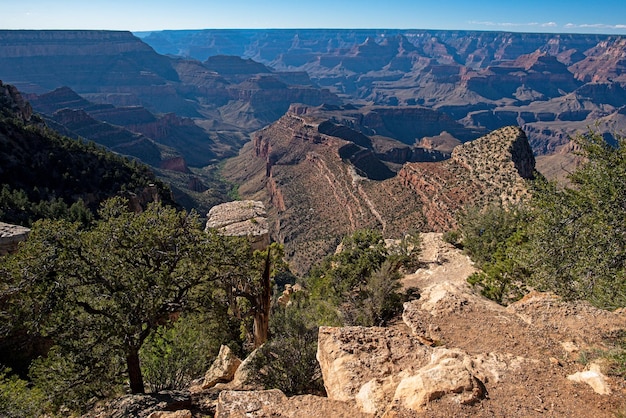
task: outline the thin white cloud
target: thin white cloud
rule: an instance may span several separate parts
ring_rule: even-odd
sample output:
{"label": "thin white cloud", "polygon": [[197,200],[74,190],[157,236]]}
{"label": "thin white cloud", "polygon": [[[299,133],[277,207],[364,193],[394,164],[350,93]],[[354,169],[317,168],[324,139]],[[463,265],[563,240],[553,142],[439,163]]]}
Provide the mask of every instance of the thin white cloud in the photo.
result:
{"label": "thin white cloud", "polygon": [[479,21],[469,21],[468,23],[473,25],[477,25],[495,27],[527,27],[531,26],[550,27],[556,27],[558,26],[556,22],[546,22],[542,23],[538,22],[527,22],[525,23],[507,22]]}
{"label": "thin white cloud", "polygon": [[531,28],[535,27],[548,28],[552,30],[557,30],[560,28],[567,31],[577,30],[594,32],[603,31],[622,31],[626,30],[626,24],[614,24],[614,25],[599,23],[585,23],[579,24],[571,23],[567,23],[562,26],[553,21],[547,22],[527,22],[523,23],[515,22],[505,22],[483,21],[474,21],[468,21],[468,24],[493,28]]}
{"label": "thin white cloud", "polygon": [[567,23],[564,27],[569,29],[580,28],[585,29],[583,28],[602,29],[626,29],[626,24],[616,24],[614,25],[598,23],[591,24],[589,23],[577,24],[571,23]]}

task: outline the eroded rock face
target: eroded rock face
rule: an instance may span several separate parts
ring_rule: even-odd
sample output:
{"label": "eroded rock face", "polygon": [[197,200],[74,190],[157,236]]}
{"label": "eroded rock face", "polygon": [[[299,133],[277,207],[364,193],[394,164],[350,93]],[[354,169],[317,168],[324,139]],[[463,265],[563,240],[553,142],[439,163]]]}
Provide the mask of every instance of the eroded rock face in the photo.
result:
{"label": "eroded rock face", "polygon": [[317,358],[320,364],[327,394],[329,398],[343,401],[353,401],[364,385],[374,379],[382,380],[401,373],[410,373],[427,364],[430,356],[428,349],[406,331],[390,328],[342,327],[321,327],[319,331]]}
{"label": "eroded rock face", "polygon": [[529,194],[525,180],[533,178],[535,165],[533,154],[525,134],[519,127],[509,126],[497,130],[475,140],[458,146],[453,150],[451,159],[437,164],[413,163],[406,163],[398,174],[405,185],[418,195],[423,206],[422,212],[427,222],[429,230],[438,232],[455,227],[455,213],[469,205],[484,205],[490,202],[499,202],[505,204],[518,202]]}
{"label": "eroded rock face", "polygon": [[0,80],[0,107],[11,109],[10,110],[12,116],[20,118],[23,122],[29,122],[33,114],[33,110],[30,104],[25,100],[16,87],[12,85],[4,84]]}
{"label": "eroded rock face", "polygon": [[[452,158],[442,161],[433,155],[421,162],[406,162],[396,174],[385,165],[385,155],[395,155],[408,146],[399,141],[370,134],[370,128],[364,125],[365,114],[383,119],[378,123],[390,125],[395,121],[403,122],[395,134],[405,136],[426,134],[412,128],[419,123],[411,120],[407,115],[423,116],[416,108],[397,115],[387,108],[352,111],[345,109],[315,109],[294,105],[289,113],[273,124],[256,133],[252,144],[225,166],[224,175],[238,184],[242,195],[263,199],[275,223],[270,224],[272,239],[284,244],[292,269],[305,274],[311,266],[333,250],[341,238],[359,229],[380,229],[387,238],[398,238],[408,230],[443,232],[456,226],[455,213],[469,205],[483,205],[489,202],[516,202],[527,194],[525,179],[532,177],[535,163],[527,138],[519,127],[507,127],[459,146],[454,150]],[[390,127],[386,131],[389,135],[396,128]]]}
{"label": "eroded rock face", "polygon": [[211,208],[207,216],[206,230],[215,229],[221,233],[228,236],[241,236],[249,238],[253,249],[261,249],[266,248],[269,244],[269,228],[267,218],[267,214],[263,203],[258,201],[246,200],[242,201],[235,201],[217,205]]}
{"label": "eroded rock face", "polygon": [[355,327],[339,328],[321,327],[319,336],[317,356],[320,363],[328,398],[348,402],[354,402],[363,412],[380,415],[390,408],[399,408],[420,412],[432,401],[448,396],[451,402],[466,404],[474,403],[486,395],[484,384],[480,379],[489,380],[484,371],[477,367],[475,359],[460,350],[451,350],[443,348],[432,348],[423,344],[414,336],[387,328],[369,328]]}

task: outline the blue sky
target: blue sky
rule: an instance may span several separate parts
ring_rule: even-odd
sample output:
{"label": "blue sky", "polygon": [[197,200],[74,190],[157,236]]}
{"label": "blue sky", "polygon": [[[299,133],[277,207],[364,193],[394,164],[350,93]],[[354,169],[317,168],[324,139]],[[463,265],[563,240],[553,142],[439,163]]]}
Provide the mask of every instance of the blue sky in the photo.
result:
{"label": "blue sky", "polygon": [[357,0],[177,0],[22,0],[16,1],[0,0],[0,29],[100,29],[142,31],[168,29],[237,28],[377,28],[493,30],[525,32],[557,32],[626,34],[626,0],[545,0],[541,1],[531,0],[514,1],[500,0],[387,0],[379,1]]}

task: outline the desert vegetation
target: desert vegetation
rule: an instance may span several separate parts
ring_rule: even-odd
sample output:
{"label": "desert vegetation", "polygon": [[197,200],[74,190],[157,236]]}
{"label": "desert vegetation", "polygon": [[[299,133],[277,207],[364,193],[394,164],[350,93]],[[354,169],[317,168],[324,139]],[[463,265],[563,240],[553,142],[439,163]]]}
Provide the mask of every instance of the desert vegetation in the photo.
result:
{"label": "desert vegetation", "polygon": [[551,291],[569,300],[582,299],[602,308],[613,309],[626,306],[624,220],[624,209],[626,202],[624,175],[626,169],[625,138],[620,138],[616,146],[608,145],[601,136],[593,132],[574,137],[585,162],[569,176],[572,185],[567,188],[538,177],[531,185],[532,197],[514,206],[491,206],[484,208],[469,208],[460,216],[459,235],[449,234],[452,241],[460,239],[465,249],[483,271],[470,278],[472,283],[480,287],[483,294],[503,304],[519,298],[531,288],[544,291]]}

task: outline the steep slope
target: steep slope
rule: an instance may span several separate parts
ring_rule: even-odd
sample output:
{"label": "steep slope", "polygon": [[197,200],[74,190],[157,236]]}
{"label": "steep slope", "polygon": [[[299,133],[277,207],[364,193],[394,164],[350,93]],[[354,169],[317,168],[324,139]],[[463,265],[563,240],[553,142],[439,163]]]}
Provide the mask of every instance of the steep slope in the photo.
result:
{"label": "steep slope", "polygon": [[[145,204],[149,200],[160,199],[172,204],[170,193],[146,166],[135,163],[99,148],[61,136],[45,126],[42,119],[33,114],[31,107],[21,96],[15,87],[0,83],[0,158],[0,185],[10,190],[23,190],[27,200],[34,203],[59,199],[69,205],[81,199],[92,209],[96,209],[101,201],[114,195],[123,194],[130,198],[135,205]],[[26,207],[19,208],[2,207],[3,221],[26,223],[33,220]]]}
{"label": "steep slope", "polygon": [[222,141],[219,134],[210,134],[198,125],[194,120],[173,114],[155,115],[142,106],[117,107],[109,104],[96,104],[85,99],[67,87],[63,87],[42,95],[30,94],[26,96],[37,111],[42,112],[48,126],[67,136],[86,139],[102,145],[115,152],[138,159],[151,165],[161,179],[170,185],[176,201],[189,210],[194,209],[205,212],[213,205],[224,202],[231,186],[223,182],[215,173],[214,165],[220,156],[233,155],[233,149],[226,143],[234,140]]}
{"label": "steep slope", "polygon": [[184,160],[179,165],[188,165],[199,167],[207,165],[215,160],[216,154],[210,150],[216,147],[207,132],[195,124],[192,119],[180,117],[174,114],[156,115],[141,106],[118,107],[111,105],[90,102],[67,87],[63,87],[41,95],[31,94],[26,96],[35,110],[46,115],[72,132],[123,154],[136,157],[146,163],[156,167],[173,167],[172,159]]}
{"label": "steep slope", "polygon": [[240,156],[226,163],[224,174],[239,185],[239,192],[243,197],[264,201],[275,224],[271,228],[274,239],[284,244],[296,271],[306,271],[312,264],[333,250],[342,236],[361,228],[381,228],[386,237],[400,237],[408,230],[441,231],[454,225],[454,215],[464,205],[492,200],[507,202],[521,198],[525,192],[524,178],[531,178],[535,162],[526,137],[519,128],[506,128],[455,148],[450,160],[438,162],[417,162],[404,164],[397,175],[375,150],[376,137],[369,137],[351,127],[338,125],[315,112],[308,114],[295,105],[292,111],[270,126],[256,133],[253,143],[246,145]]}
{"label": "steep slope", "polygon": [[187,115],[198,115],[193,107],[175,90],[179,80],[170,59],[158,54],[150,47],[128,32],[99,31],[0,31],[0,78],[26,92],[42,93],[63,86],[68,86],[82,95],[87,96],[93,101],[123,105],[142,105],[161,112],[175,111]]}

